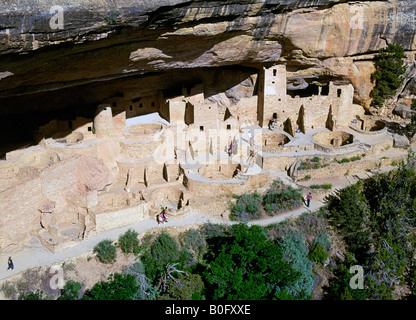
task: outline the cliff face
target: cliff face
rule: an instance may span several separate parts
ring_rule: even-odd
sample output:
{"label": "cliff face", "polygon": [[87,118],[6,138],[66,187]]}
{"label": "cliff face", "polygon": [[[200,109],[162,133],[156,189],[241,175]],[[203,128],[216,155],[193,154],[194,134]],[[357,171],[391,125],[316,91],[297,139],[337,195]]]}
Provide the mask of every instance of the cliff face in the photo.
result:
{"label": "cliff face", "polygon": [[304,86],[308,83],[334,80],[353,83],[356,101],[363,104],[367,102],[371,86],[370,76],[374,69],[372,61],[373,54],[388,41],[401,44],[410,55],[415,46],[415,33],[416,3],[411,0],[398,1],[276,0],[211,1],[163,0],[142,1],[124,0],[33,0],[3,0],[0,6],[0,115],[6,116],[35,110],[44,111],[76,104],[94,104],[102,98],[117,93],[122,82],[128,86],[133,82],[144,91],[168,88],[175,81],[192,80],[201,68],[240,66],[253,69],[276,63],[287,63],[289,86]]}

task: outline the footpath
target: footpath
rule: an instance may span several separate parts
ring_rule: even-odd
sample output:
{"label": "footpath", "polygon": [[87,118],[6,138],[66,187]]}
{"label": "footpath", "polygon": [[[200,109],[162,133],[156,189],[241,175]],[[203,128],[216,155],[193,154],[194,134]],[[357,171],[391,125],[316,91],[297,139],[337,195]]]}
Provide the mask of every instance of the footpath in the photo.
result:
{"label": "footpath", "polygon": [[[139,234],[153,229],[160,229],[174,227],[194,226],[206,223],[222,224],[229,225],[238,223],[219,217],[213,217],[196,212],[177,217],[170,215],[168,223],[159,226],[155,220],[148,220],[129,225],[124,227],[110,230],[91,236],[81,241],[75,245],[60,252],[54,253],[43,247],[35,248],[28,248],[12,255],[14,266],[14,270],[7,270],[7,264],[8,254],[3,254],[0,258],[0,280],[13,276],[28,269],[51,264],[60,264],[67,259],[78,257],[87,254],[92,253],[93,247],[102,240],[106,239],[117,240],[120,235],[126,232],[130,228],[138,232]],[[248,226],[255,225],[265,226],[278,223],[291,218],[295,218],[306,212],[315,211],[325,204],[320,201],[312,200],[309,208],[305,206],[296,209],[273,217],[247,222]]]}

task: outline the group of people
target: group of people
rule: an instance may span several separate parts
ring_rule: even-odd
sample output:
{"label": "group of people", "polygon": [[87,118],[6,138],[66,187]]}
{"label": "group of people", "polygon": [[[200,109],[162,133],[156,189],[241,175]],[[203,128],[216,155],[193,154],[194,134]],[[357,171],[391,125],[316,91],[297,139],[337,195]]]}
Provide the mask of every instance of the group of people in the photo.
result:
{"label": "group of people", "polygon": [[167,208],[162,207],[162,210],[158,216],[158,225],[163,224],[168,222],[168,217]]}

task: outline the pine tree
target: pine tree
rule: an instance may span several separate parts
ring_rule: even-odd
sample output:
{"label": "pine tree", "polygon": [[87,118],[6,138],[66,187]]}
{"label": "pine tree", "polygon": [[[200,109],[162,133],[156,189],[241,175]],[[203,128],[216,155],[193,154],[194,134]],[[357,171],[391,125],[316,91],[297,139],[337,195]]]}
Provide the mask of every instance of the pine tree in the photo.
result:
{"label": "pine tree", "polygon": [[406,70],[406,67],[403,61],[405,57],[403,48],[397,44],[389,44],[386,48],[381,48],[375,62],[376,71],[371,76],[372,81],[375,81],[375,86],[369,95],[373,98],[371,105],[378,108],[383,106],[385,101],[395,95],[397,90],[403,82],[404,78],[402,76]]}

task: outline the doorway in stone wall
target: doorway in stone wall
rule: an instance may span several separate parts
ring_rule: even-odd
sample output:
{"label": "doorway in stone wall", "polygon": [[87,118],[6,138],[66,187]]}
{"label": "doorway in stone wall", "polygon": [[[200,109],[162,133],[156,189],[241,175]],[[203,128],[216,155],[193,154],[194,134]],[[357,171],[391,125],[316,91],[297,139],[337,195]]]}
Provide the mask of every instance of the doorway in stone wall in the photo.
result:
{"label": "doorway in stone wall", "polygon": [[298,128],[301,132],[305,134],[305,113],[304,106],[302,105],[299,110],[299,115],[297,120],[297,124]]}
{"label": "doorway in stone wall", "polygon": [[328,112],[328,114],[327,119],[325,125],[325,126],[328,130],[333,131],[334,127],[334,123],[332,111],[332,106],[331,104]]}
{"label": "doorway in stone wall", "polygon": [[295,134],[293,130],[292,122],[290,118],[286,118],[288,119],[283,122],[284,131],[288,133],[293,137],[295,136]]}

